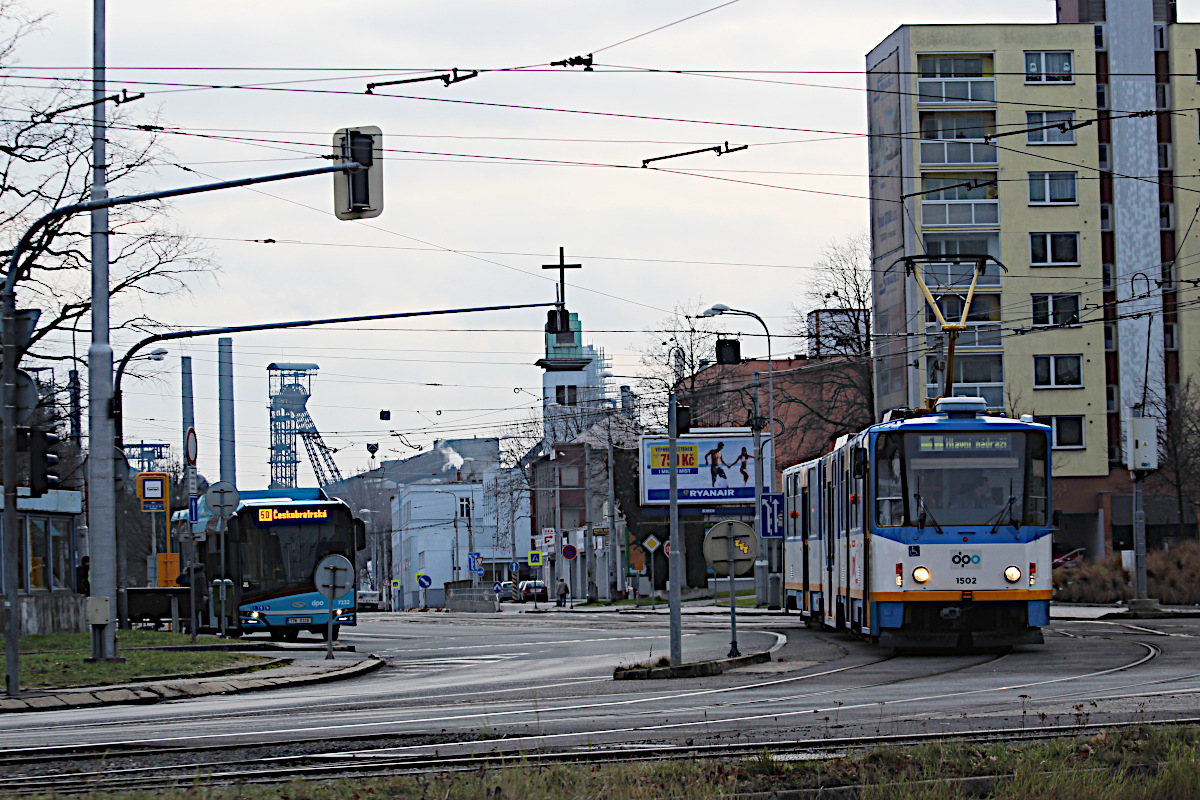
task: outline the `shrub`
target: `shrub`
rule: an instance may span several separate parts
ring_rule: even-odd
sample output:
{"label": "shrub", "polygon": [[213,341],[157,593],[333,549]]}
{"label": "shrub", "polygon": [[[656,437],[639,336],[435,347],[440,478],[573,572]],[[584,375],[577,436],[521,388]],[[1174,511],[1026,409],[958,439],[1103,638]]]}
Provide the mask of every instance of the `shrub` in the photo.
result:
{"label": "shrub", "polygon": [[1053,572],[1054,595],[1056,600],[1069,603],[1094,603],[1101,604],[1114,603],[1132,596],[1128,577],[1122,569],[1119,555],[1115,554],[1106,558],[1080,562],[1078,566],[1058,569]]}

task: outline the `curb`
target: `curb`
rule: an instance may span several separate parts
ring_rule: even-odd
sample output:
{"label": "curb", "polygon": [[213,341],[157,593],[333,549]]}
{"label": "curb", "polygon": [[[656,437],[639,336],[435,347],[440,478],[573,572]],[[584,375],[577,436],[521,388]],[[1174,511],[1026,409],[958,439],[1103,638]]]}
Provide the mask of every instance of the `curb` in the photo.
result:
{"label": "curb", "polygon": [[309,676],[241,678],[203,683],[183,681],[148,687],[132,685],[89,692],[83,691],[68,693],[36,695],[25,698],[12,698],[0,699],[0,713],[16,713],[98,707],[111,705],[150,704],[169,700],[216,695],[223,695],[322,684],[357,677],[379,669],[386,663],[376,656],[371,655],[361,661],[344,669]]}
{"label": "curb", "polygon": [[748,665],[768,662],[772,659],[770,650],[731,658],[688,663],[666,667],[614,670],[613,680],[627,680],[706,677],[720,674],[730,669]]}

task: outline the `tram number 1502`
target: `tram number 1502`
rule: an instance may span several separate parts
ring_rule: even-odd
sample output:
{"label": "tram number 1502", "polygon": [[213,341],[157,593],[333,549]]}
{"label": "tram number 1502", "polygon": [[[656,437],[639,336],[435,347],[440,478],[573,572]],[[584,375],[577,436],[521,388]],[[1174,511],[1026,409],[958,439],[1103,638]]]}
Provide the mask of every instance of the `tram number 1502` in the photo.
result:
{"label": "tram number 1502", "polygon": [[957,577],[956,580],[957,584],[976,584],[976,577]]}

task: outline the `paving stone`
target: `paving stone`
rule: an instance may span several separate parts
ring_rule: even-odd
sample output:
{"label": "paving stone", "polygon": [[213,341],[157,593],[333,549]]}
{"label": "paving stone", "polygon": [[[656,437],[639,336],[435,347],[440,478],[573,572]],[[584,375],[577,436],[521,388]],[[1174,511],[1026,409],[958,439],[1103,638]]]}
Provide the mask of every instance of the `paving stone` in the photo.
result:
{"label": "paving stone", "polygon": [[95,693],[97,698],[102,702],[107,703],[116,703],[137,701],[138,697],[134,692],[127,689],[114,689]]}
{"label": "paving stone", "polygon": [[18,711],[27,710],[29,707],[27,703],[23,700],[15,698],[7,698],[5,699],[0,699],[0,711]]}
{"label": "paving stone", "polygon": [[54,695],[47,695],[45,696],[38,696],[26,698],[25,701],[29,708],[35,709],[58,708],[64,708],[68,705],[65,701]]}

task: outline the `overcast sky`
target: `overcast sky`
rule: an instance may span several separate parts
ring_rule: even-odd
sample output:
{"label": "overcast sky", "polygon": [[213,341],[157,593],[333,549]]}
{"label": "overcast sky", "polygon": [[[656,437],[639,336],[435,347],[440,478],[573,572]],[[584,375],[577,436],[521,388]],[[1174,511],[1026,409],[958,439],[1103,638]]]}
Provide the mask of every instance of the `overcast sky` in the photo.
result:
{"label": "overcast sky", "polygon": [[[128,112],[180,131],[165,136],[174,161],[196,173],[168,168],[136,186],[112,186],[113,194],[319,166],[335,128],[376,124],[387,134],[385,212],[373,221],[340,223],[332,215],[332,180],[326,176],[177,200],[175,219],[205,243],[221,273],[194,281],[190,296],[160,300],[145,311],[172,325],[195,327],[554,300],[552,277],[539,266],[557,259],[558,246],[584,268],[569,273],[568,304],[581,317],[587,340],[606,350],[617,376],[634,376],[640,367],[635,349],[676,304],[689,299],[749,309],[767,318],[780,356],[803,348],[786,335],[822,245],[867,228],[864,53],[905,23],[1053,22],[1052,0],[1006,2],[743,0],[626,42],[620,42],[717,6],[721,0],[506,0],[464,0],[454,3],[366,0],[354,3],[125,0],[108,4],[109,89],[147,92]],[[370,466],[365,444],[377,441],[388,459],[410,455],[391,430],[426,448],[437,438],[494,434],[538,405],[544,312],[533,310],[446,317],[417,323],[235,336],[239,485],[252,490],[268,484],[267,363],[283,360],[319,363],[309,408],[346,476]],[[158,381],[126,384],[126,441],[180,442],[179,355],[193,357],[201,471],[215,478],[217,458],[216,340],[172,343]],[[40,0],[51,16],[21,47],[14,73],[32,79],[87,75],[91,56],[91,1]],[[532,69],[490,73],[447,87],[435,80],[363,93],[367,83],[462,69]],[[726,142],[751,148],[719,158],[710,152],[661,163],[663,170],[639,169],[642,159]],[[596,71],[547,67],[550,61],[595,52]],[[1179,3],[1181,20],[1197,20],[1199,0]],[[730,320],[729,331],[757,332],[754,324]],[[754,339],[742,352],[765,356],[765,345]],[[301,464],[301,485],[313,485],[311,469]],[[379,409],[391,409],[392,422],[379,422]],[[116,341],[118,358],[131,341]]]}

